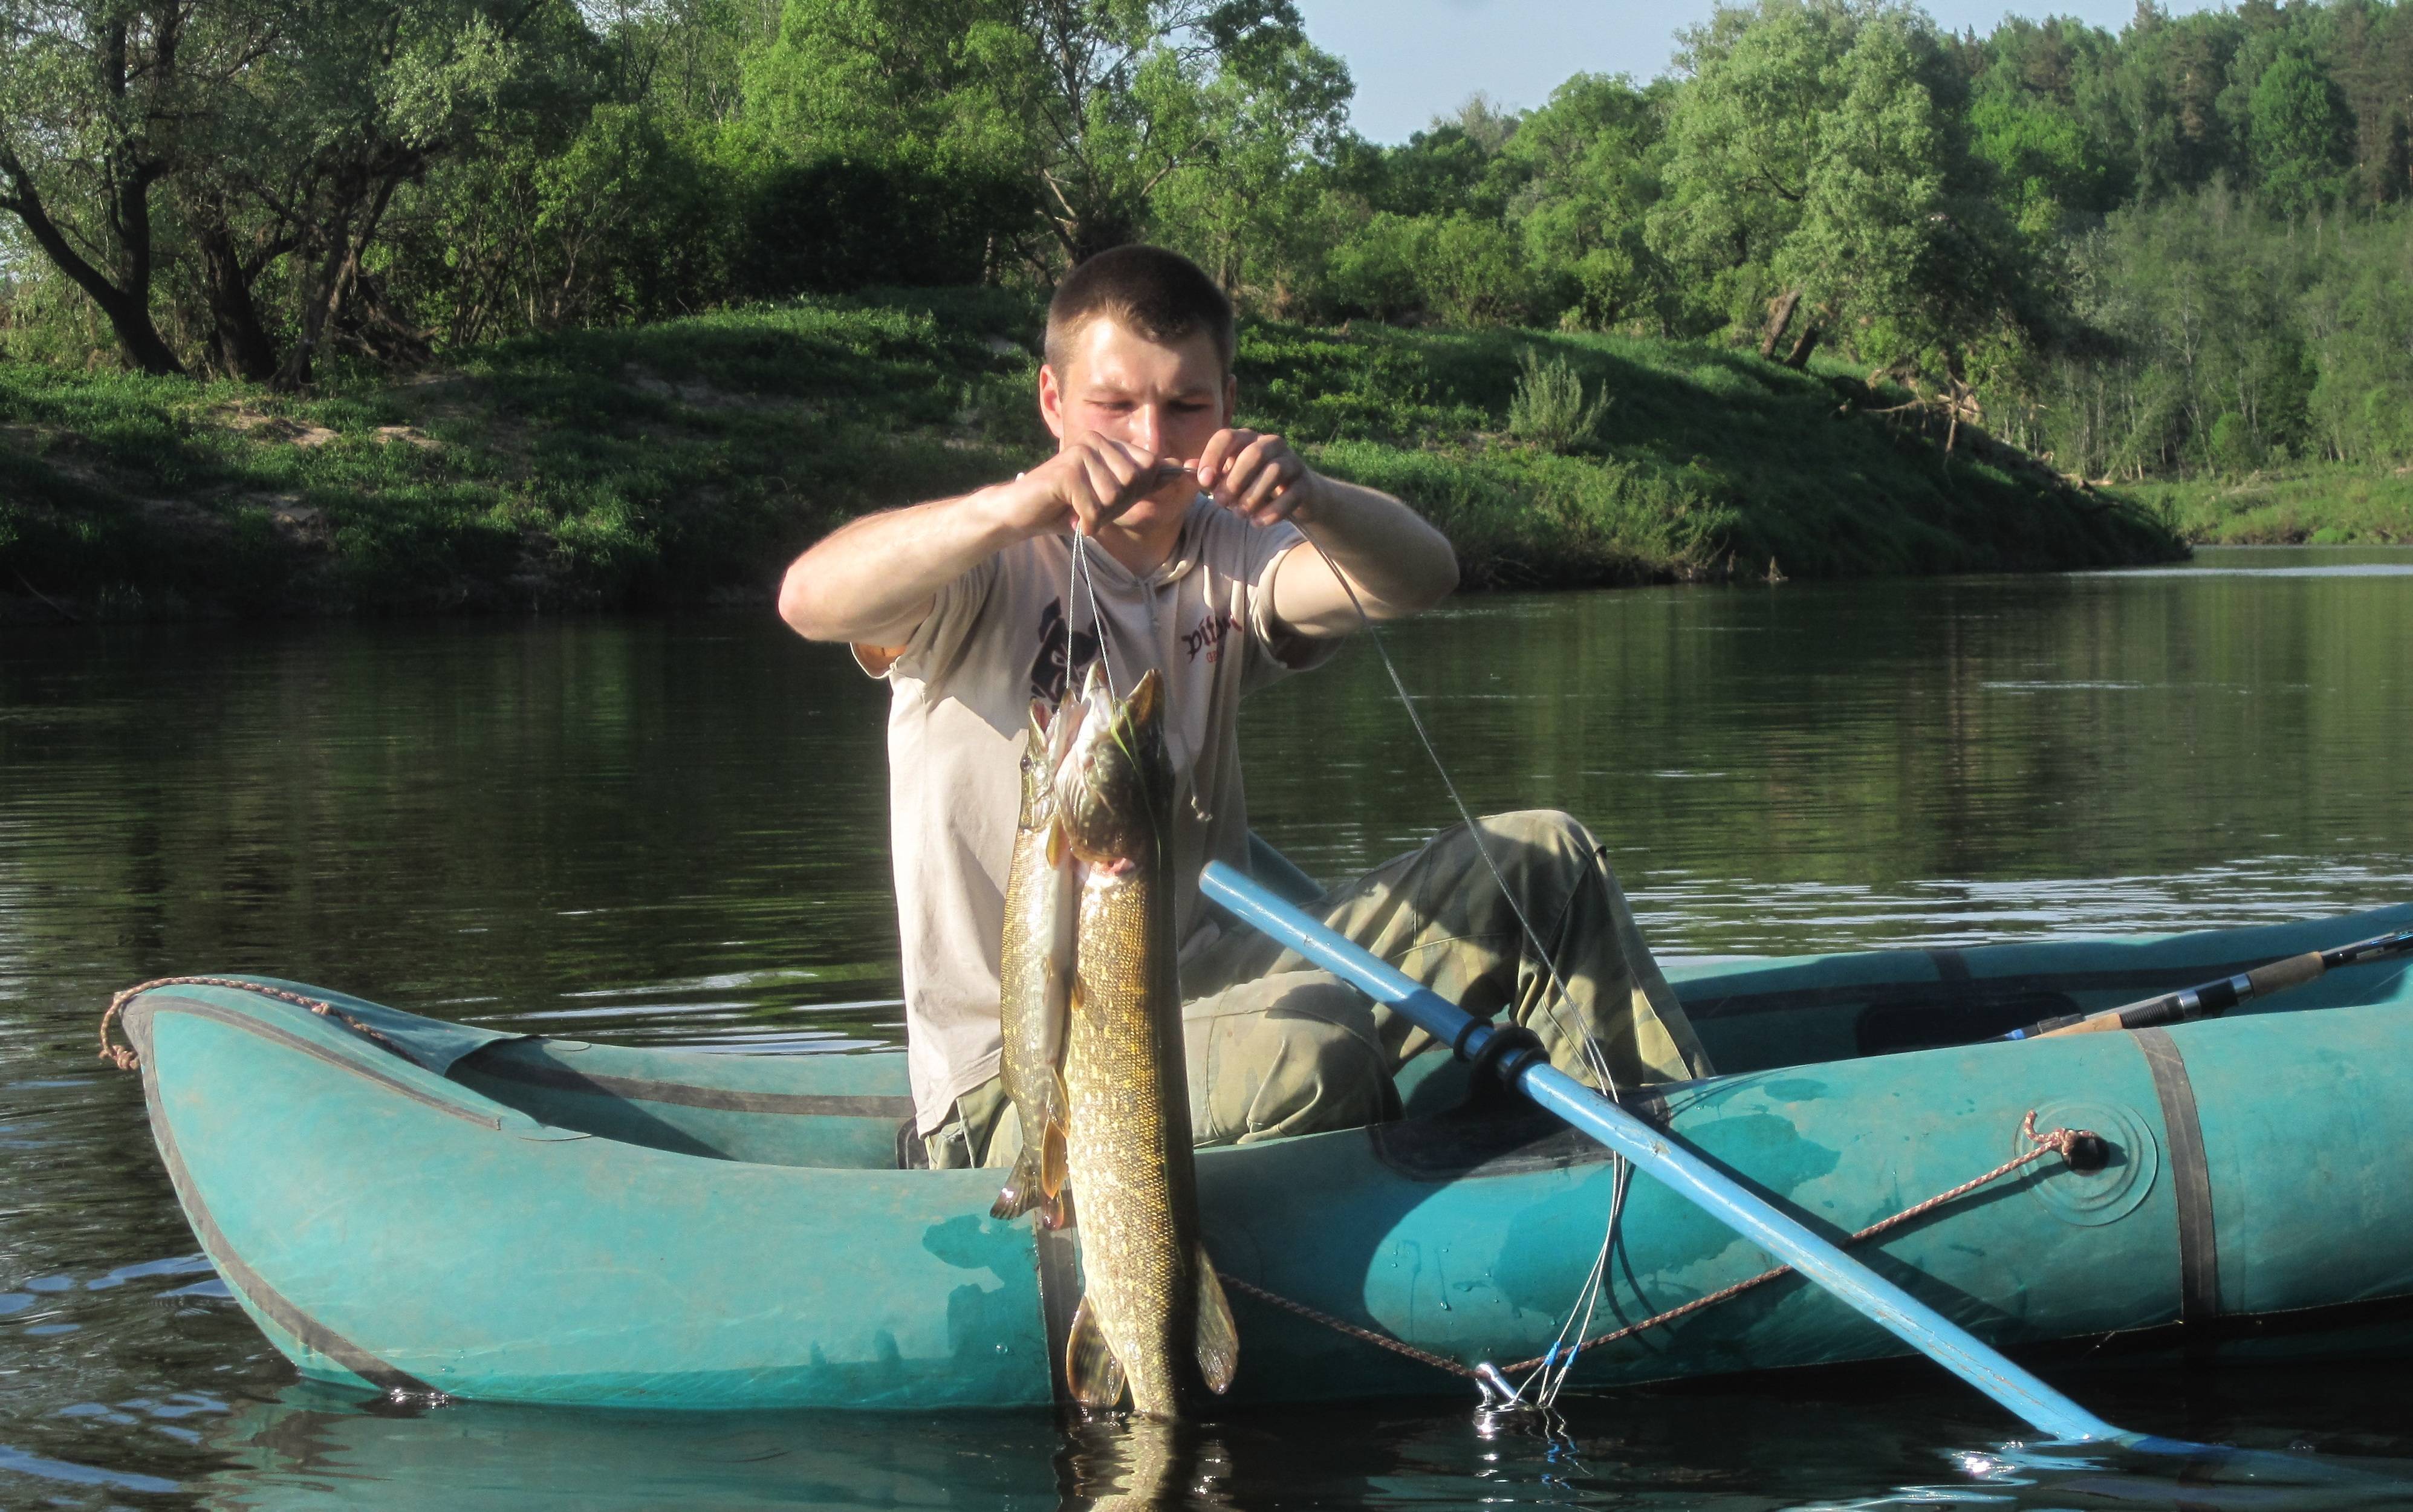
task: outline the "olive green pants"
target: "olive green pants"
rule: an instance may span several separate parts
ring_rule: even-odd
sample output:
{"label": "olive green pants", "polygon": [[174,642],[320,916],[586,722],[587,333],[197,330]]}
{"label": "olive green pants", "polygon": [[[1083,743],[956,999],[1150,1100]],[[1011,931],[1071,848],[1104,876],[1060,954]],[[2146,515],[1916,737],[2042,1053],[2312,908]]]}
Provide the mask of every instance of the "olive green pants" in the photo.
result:
{"label": "olive green pants", "polygon": [[[1710,1072],[1705,1056],[1641,937],[1603,849],[1576,819],[1542,809],[1483,818],[1481,846],[1465,825],[1452,826],[1425,846],[1329,892],[1306,912],[1477,1016],[1532,1028],[1561,1069],[1596,1084],[1584,1046],[1588,1039],[1621,1086],[1688,1080]],[[1374,1123],[1398,1113],[1393,1076],[1412,1057],[1438,1048],[1423,1030],[1244,926],[1234,926],[1183,968],[1186,1057],[1193,1133],[1200,1147],[1244,1142]],[[994,1079],[958,1100],[953,1117],[925,1139],[933,1166],[1003,1165],[1020,1150],[1020,1132],[999,1081]],[[1537,956],[1484,853],[1487,849],[1543,948]]]}

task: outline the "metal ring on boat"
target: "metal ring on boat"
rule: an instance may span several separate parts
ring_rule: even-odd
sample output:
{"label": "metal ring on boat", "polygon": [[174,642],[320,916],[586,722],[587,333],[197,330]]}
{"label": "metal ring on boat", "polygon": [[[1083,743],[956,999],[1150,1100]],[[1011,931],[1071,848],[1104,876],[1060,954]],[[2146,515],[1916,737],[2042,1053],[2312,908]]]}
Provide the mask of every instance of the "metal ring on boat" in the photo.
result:
{"label": "metal ring on boat", "polygon": [[[2094,1099],[2068,1099],[2045,1102],[2036,1110],[2036,1126],[2093,1130],[2111,1147],[2109,1163],[2096,1171],[2083,1174],[2058,1163],[2046,1165],[2029,1186],[2030,1194],[2058,1219],[2082,1227],[2110,1224],[2136,1210],[2151,1193],[2163,1163],[2160,1146],[2140,1111],[2124,1104]],[[2015,1129],[2009,1141],[2013,1153],[2022,1153],[2033,1145]]]}

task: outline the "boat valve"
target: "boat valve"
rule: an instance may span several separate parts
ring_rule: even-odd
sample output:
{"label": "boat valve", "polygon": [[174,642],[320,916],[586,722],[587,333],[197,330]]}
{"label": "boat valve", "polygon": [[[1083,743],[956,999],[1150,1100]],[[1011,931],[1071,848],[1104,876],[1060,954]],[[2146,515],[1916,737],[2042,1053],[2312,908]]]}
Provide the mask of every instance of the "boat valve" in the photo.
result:
{"label": "boat valve", "polygon": [[2075,1174],[2090,1175],[2103,1170],[2110,1163],[2111,1149],[2109,1142],[2097,1134],[2081,1130],[2069,1141],[2065,1158],[2067,1168]]}

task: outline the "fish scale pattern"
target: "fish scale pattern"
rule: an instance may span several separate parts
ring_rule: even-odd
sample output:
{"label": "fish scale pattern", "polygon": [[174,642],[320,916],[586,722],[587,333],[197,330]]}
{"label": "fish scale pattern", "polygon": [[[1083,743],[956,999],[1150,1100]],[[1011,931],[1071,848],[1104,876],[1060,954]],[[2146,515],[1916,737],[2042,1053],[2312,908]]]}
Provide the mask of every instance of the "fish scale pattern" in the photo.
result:
{"label": "fish scale pattern", "polygon": [[1094,875],[1083,893],[1075,1003],[1065,1067],[1073,1115],[1067,1151],[1089,1304],[1125,1372],[1137,1411],[1173,1416],[1195,1376],[1197,1220],[1177,992],[1160,965],[1171,957],[1169,917],[1160,881],[1134,873],[1117,878]]}

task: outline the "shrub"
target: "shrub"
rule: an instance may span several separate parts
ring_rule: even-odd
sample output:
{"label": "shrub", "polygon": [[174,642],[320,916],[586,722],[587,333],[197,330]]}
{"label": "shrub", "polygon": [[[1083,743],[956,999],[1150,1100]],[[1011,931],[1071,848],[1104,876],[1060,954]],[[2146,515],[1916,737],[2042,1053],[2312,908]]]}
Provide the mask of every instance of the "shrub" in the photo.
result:
{"label": "shrub", "polygon": [[2243,473],[2251,471],[2261,465],[2265,458],[2264,449],[2243,414],[2230,410],[2218,416],[2210,431],[2209,447],[2213,464],[2225,472]]}
{"label": "shrub", "polygon": [[1508,412],[1509,434],[1555,452],[1564,453],[1596,440],[1599,422],[1611,402],[1606,392],[1588,403],[1583,382],[1563,356],[1555,357],[1546,365],[1530,346],[1521,354],[1521,374],[1511,395]]}

